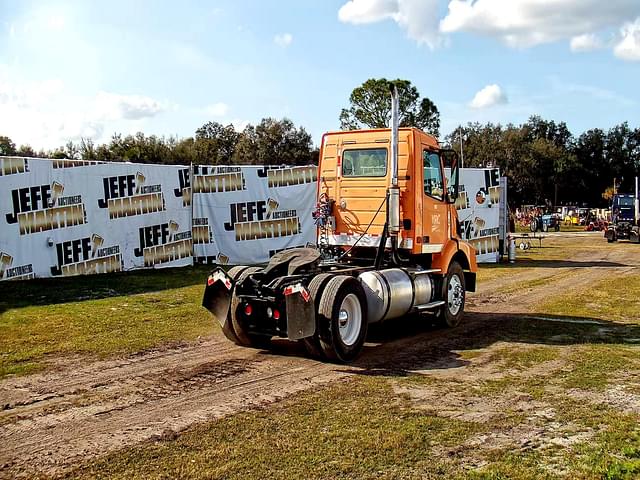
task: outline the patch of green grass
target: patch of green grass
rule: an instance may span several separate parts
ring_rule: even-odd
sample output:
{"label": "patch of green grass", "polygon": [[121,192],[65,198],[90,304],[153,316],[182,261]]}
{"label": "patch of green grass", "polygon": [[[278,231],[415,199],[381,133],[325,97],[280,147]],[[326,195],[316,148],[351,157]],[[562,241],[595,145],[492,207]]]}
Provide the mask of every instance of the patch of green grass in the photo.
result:
{"label": "patch of green grass", "polygon": [[3,298],[0,319],[0,379],[6,375],[32,373],[43,368],[51,355],[85,354],[103,357],[136,352],[165,343],[187,341],[218,331],[208,311],[201,307],[201,300],[207,268],[199,267],[61,279],[3,284]]}
{"label": "patch of green grass", "polygon": [[[532,237],[528,240],[532,243],[532,248],[524,251],[516,248],[516,262],[510,265],[505,257],[503,263],[491,264],[480,264],[478,270],[478,282],[480,283],[509,276],[516,276],[536,268],[571,267],[581,265],[581,257],[593,249],[593,239],[578,237],[573,238],[559,237],[548,237],[544,238],[540,247],[537,239]],[[608,248],[621,248],[617,245],[607,245]],[[517,246],[521,240],[527,241],[527,239],[518,239],[516,242]],[[546,278],[550,278],[554,275],[548,274]]]}
{"label": "patch of green grass", "polygon": [[498,350],[492,355],[493,359],[498,360],[505,368],[514,369],[525,369],[541,363],[548,362],[557,359],[559,355],[558,349],[550,346],[529,346],[509,345]]}
{"label": "patch of green grass", "polygon": [[572,349],[567,359],[568,369],[558,377],[565,388],[573,388],[595,390],[602,390],[616,380],[616,374],[622,371],[640,367],[640,348],[631,347],[627,348],[619,345],[596,345],[577,346]]}
{"label": "patch of green grass", "polygon": [[635,324],[640,324],[640,274],[633,274],[620,277],[616,276],[605,279],[588,289],[581,290],[569,295],[562,295],[551,299],[540,307],[540,310],[550,314],[600,319],[610,321],[622,321]]}
{"label": "patch of green grass", "polygon": [[575,274],[576,273],[569,270],[560,270],[547,275],[540,276],[536,278],[520,281],[516,281],[497,290],[499,293],[510,294],[521,292],[545,285],[551,282],[559,280]]}

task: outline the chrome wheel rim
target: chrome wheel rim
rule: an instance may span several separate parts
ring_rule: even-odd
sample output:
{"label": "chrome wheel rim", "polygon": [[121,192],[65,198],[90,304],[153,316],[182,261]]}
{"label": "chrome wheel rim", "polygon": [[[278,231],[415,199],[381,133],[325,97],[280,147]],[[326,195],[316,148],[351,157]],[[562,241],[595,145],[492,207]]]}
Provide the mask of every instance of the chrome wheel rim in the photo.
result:
{"label": "chrome wheel rim", "polygon": [[348,294],[343,300],[339,311],[338,318],[339,334],[342,341],[345,345],[350,346],[354,345],[358,339],[362,324],[362,314],[360,302],[358,298],[355,294]]}
{"label": "chrome wheel rim", "polygon": [[450,277],[448,288],[448,296],[447,301],[450,314],[454,316],[458,314],[462,307],[464,300],[464,291],[460,277],[456,273]]}

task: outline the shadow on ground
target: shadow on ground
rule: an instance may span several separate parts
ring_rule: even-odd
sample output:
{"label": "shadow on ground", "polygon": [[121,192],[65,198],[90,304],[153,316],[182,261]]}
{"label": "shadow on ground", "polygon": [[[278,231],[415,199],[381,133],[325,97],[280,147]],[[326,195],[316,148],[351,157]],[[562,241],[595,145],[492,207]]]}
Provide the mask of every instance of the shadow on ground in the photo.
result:
{"label": "shadow on ground", "polygon": [[41,279],[11,282],[3,282],[3,291],[0,300],[0,314],[9,309],[56,304],[152,292],[201,284],[204,288],[206,277],[212,266],[202,266],[133,271],[76,277]]}
{"label": "shadow on ground", "polygon": [[[591,268],[616,268],[633,266],[626,264],[617,262],[605,261],[587,261],[559,260],[527,259],[525,260],[517,260],[514,264],[509,264],[508,268]],[[488,269],[505,268],[505,264],[487,264],[482,266],[483,269]]]}
{"label": "shadow on ground", "polygon": [[[640,345],[640,325],[618,323],[592,318],[558,316],[518,313],[512,314],[467,312],[462,326],[451,329],[438,327],[429,316],[403,318],[370,328],[363,354],[351,365],[342,366],[339,371],[361,375],[388,376],[406,376],[415,371],[459,368],[471,363],[461,358],[459,351],[487,348],[498,342],[523,343],[542,345],[583,345],[587,344]],[[281,355],[306,356],[305,352],[301,345],[281,340],[275,340],[271,351],[264,353]]]}

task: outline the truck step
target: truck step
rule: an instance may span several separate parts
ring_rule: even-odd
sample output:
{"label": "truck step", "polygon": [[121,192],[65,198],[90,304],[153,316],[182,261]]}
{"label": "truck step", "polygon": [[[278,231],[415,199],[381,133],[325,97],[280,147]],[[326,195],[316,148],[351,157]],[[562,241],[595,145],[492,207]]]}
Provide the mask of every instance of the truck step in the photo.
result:
{"label": "truck step", "polygon": [[414,276],[426,274],[437,273],[442,273],[441,269],[428,269],[426,270],[412,271],[408,273],[415,275]]}
{"label": "truck step", "polygon": [[426,304],[414,306],[414,310],[419,311],[428,310],[436,308],[441,306],[445,304],[445,301],[441,300],[439,301],[434,301]]}

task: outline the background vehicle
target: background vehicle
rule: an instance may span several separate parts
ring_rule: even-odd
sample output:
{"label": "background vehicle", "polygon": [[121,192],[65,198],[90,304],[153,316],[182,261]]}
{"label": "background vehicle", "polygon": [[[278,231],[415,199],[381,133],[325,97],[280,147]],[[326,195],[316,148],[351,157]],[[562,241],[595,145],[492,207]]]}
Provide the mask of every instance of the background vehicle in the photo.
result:
{"label": "background vehicle", "polygon": [[[431,312],[445,325],[456,326],[463,317],[466,291],[475,291],[477,265],[474,249],[463,241],[454,203],[458,196],[459,169],[455,152],[440,149],[436,139],[415,128],[398,128],[398,95],[393,89],[392,128],[328,133],[322,139],[317,189],[318,203],[314,215],[319,233],[316,247],[285,250],[273,256],[265,268],[238,266],[226,272],[218,267],[208,278],[203,303],[219,321],[226,336],[242,346],[264,346],[273,336],[303,341],[310,354],[335,361],[347,362],[357,357],[363,346],[369,324],[389,320],[413,313]],[[449,177],[445,179],[445,167],[450,167]]]}
{"label": "background vehicle", "polygon": [[639,224],[640,218],[638,194],[638,180],[636,177],[636,195],[628,194],[617,194],[613,196],[611,209],[612,215],[612,220],[605,233],[605,237],[610,244],[620,239],[627,239],[635,243],[640,243],[640,228]]}
{"label": "background vehicle", "polygon": [[540,215],[532,217],[530,224],[530,230],[533,232],[539,231],[546,232],[550,230],[559,231],[560,227],[561,220],[559,215],[554,213],[545,213]]}

